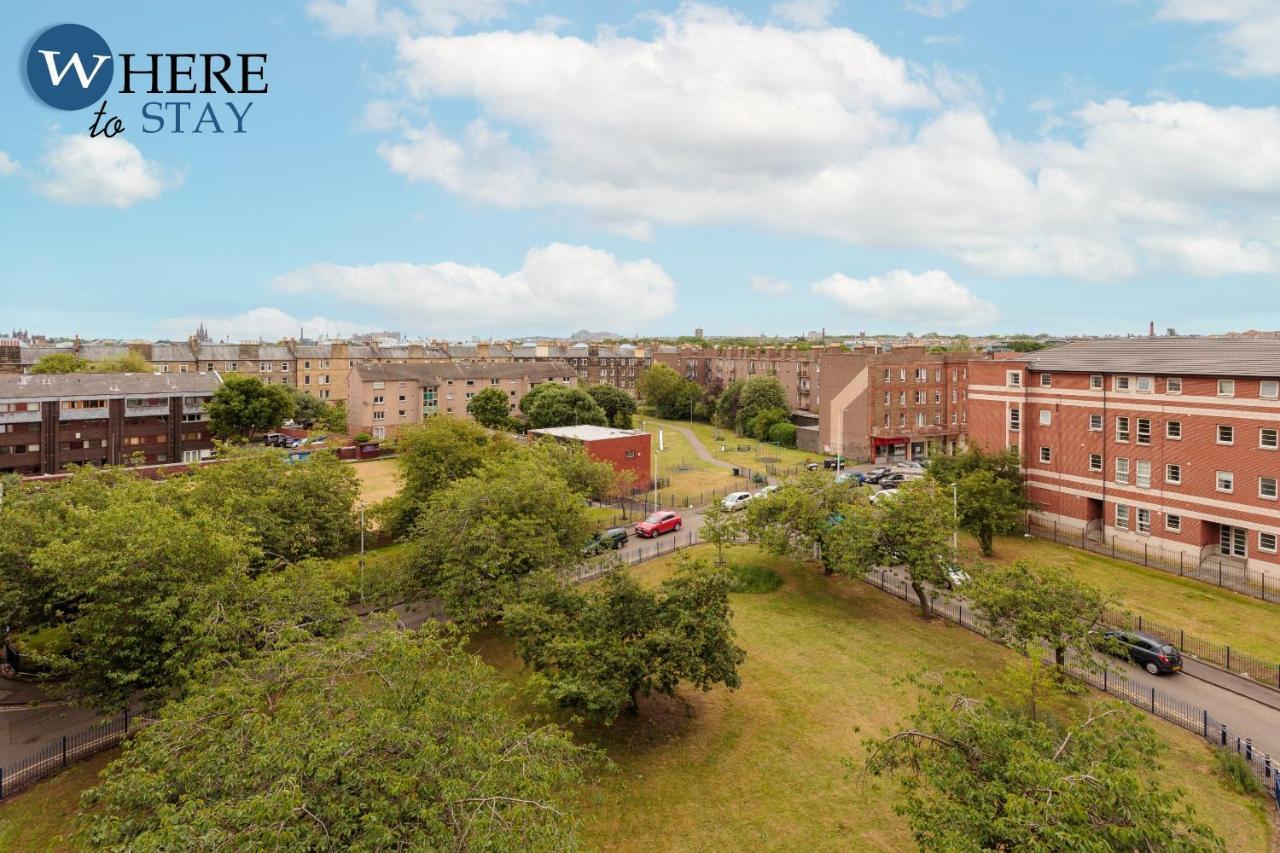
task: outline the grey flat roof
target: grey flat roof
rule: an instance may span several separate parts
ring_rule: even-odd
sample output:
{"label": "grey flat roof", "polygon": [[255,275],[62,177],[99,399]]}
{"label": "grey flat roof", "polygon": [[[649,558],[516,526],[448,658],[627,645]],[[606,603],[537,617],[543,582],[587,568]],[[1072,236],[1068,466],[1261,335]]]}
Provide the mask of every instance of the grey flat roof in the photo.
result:
{"label": "grey flat roof", "polygon": [[645,433],[638,430],[625,430],[616,428],[593,425],[576,425],[559,427],[527,430],[531,434],[542,435],[588,441],[637,436]]}
{"label": "grey flat roof", "polygon": [[1025,361],[1031,371],[1092,372],[1114,373],[1118,372],[1172,375],[1249,376],[1280,377],[1280,339],[1265,338],[1249,339],[1148,337],[1127,339],[1076,341],[1033,353],[1012,361]]}
{"label": "grey flat roof", "polygon": [[28,374],[0,375],[0,399],[35,400],[112,397],[146,394],[168,395],[187,394],[212,394],[221,384],[219,376],[209,373],[162,374],[156,373],[129,373],[97,374],[77,373],[73,374]]}
{"label": "grey flat roof", "polygon": [[566,362],[547,361],[538,362],[451,362],[357,364],[352,370],[363,380],[392,381],[410,379],[430,384],[449,379],[526,378],[536,381],[558,378],[576,378],[576,370]]}

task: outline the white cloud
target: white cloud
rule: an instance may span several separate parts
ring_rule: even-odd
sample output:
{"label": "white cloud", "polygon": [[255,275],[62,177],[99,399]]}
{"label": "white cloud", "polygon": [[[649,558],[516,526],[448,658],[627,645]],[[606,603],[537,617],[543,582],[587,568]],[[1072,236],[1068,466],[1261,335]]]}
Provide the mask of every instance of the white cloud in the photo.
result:
{"label": "white cloud", "polygon": [[302,330],[309,337],[343,337],[375,330],[374,327],[319,317],[299,318],[273,307],[259,307],[238,315],[211,317],[192,315],[165,320],[158,323],[157,330],[161,335],[174,339],[182,339],[202,323],[212,339],[237,342],[258,340],[275,341],[285,338],[296,338]]}
{"label": "white cloud", "polygon": [[309,0],[306,11],[323,24],[331,35],[363,37],[390,34],[404,35],[428,32],[451,33],[464,25],[484,23],[506,17],[509,7],[508,0],[402,0]]}
{"label": "white cloud", "polygon": [[961,34],[935,34],[924,38],[924,44],[932,46],[937,45],[946,45],[961,44],[965,42],[965,36]]}
{"label": "white cloud", "polygon": [[6,152],[0,150],[0,176],[5,176],[14,174],[18,172],[20,168],[19,163],[11,158]]}
{"label": "white cloud", "polygon": [[[1280,248],[1280,109],[1221,107],[1173,99],[1142,104],[1116,100],[1045,118],[1045,132],[1070,134],[1022,140],[995,132],[980,107],[985,98],[978,78],[940,66],[922,68],[885,54],[871,40],[846,28],[797,29],[754,23],[723,9],[688,4],[671,16],[656,16],[653,34],[640,38],[603,30],[590,40],[551,32],[509,31],[397,39],[399,99],[422,110],[438,98],[472,102],[478,115],[461,129],[414,119],[377,149],[390,168],[408,180],[438,185],[468,200],[505,208],[566,207],[607,231],[649,240],[656,225],[745,224],[775,231],[822,235],[877,249],[916,249],[945,254],[985,273],[1115,279],[1153,270],[1215,275],[1247,269],[1272,270]],[[1206,233],[1221,250],[1190,249]]]}
{"label": "white cloud", "polygon": [[908,11],[934,18],[942,18],[961,11],[970,4],[970,0],[906,0],[903,7]]}
{"label": "white cloud", "polygon": [[52,200],[70,205],[126,208],[138,202],[156,198],[165,191],[180,186],[184,177],[181,173],[147,160],[135,146],[120,136],[91,138],[86,135],[70,135],[54,139],[42,159],[43,174],[37,185],[38,191]]}
{"label": "white cloud", "polygon": [[1213,26],[1217,28],[1217,41],[1223,53],[1222,61],[1227,71],[1239,77],[1280,75],[1280,53],[1275,48],[1280,42],[1280,5],[1273,0],[1165,0],[1157,15],[1165,20]]}
{"label": "white cloud", "polygon": [[783,296],[792,292],[792,285],[787,281],[761,275],[751,275],[749,280],[751,289],[758,293],[771,296]]}
{"label": "white cloud", "polygon": [[829,298],[851,315],[884,324],[896,323],[902,327],[933,326],[948,329],[988,329],[1000,316],[995,306],[978,298],[973,292],[953,280],[946,272],[935,270],[914,274],[905,270],[895,270],[884,275],[861,279],[835,274],[812,285],[813,293]]}
{"label": "white cloud", "polygon": [[448,262],[433,264],[383,263],[361,266],[315,264],[281,275],[273,284],[285,292],[323,294],[379,310],[402,327],[418,332],[461,333],[527,332],[536,329],[578,327],[631,327],[672,314],[676,308],[676,285],[659,264],[650,260],[620,261],[607,252],[588,247],[555,243],[528,251],[519,270],[505,274],[488,268]]}
{"label": "white cloud", "polygon": [[799,27],[819,28],[826,25],[829,18],[838,5],[837,0],[781,0],[770,5],[770,18]]}

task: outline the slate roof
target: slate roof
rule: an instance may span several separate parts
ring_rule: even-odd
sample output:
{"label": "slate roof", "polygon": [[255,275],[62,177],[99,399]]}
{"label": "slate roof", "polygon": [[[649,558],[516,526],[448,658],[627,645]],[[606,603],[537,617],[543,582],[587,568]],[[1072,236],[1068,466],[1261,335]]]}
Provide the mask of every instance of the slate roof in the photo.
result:
{"label": "slate roof", "polygon": [[74,374],[0,374],[0,400],[50,400],[80,398],[100,398],[139,395],[199,395],[212,394],[221,384],[220,377],[210,373],[129,373],[97,374],[78,373]]}
{"label": "slate roof", "polygon": [[1174,338],[1170,336],[1125,339],[1076,341],[1025,355],[1029,370],[1047,372],[1139,373],[1168,375],[1249,376],[1280,377],[1280,339]]}

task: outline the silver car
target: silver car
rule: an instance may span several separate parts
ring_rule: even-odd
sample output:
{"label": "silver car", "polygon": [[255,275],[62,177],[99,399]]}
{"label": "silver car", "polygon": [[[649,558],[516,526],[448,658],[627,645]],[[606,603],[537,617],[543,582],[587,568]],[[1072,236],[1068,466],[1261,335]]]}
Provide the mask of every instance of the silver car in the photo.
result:
{"label": "silver car", "polygon": [[722,500],[721,505],[723,510],[732,512],[744,508],[748,502],[753,498],[751,492],[741,491],[731,493]]}

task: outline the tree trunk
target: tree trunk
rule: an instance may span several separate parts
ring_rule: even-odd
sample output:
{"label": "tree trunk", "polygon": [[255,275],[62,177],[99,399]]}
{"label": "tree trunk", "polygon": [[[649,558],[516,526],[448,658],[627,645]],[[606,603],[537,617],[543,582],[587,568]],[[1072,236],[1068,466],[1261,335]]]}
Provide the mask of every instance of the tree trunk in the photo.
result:
{"label": "tree trunk", "polygon": [[911,586],[917,596],[920,605],[922,618],[929,619],[932,615],[932,611],[927,592],[921,583],[913,579],[911,582]]}
{"label": "tree trunk", "polygon": [[979,526],[979,542],[982,555],[988,557],[993,556],[993,530],[990,526],[984,525]]}
{"label": "tree trunk", "polygon": [[717,565],[724,565],[723,550],[723,542],[720,538],[717,541]]}
{"label": "tree trunk", "polygon": [[638,696],[639,690],[634,688],[630,691],[629,700],[626,710],[629,715],[637,715],[639,711]]}
{"label": "tree trunk", "polygon": [[1055,646],[1054,650],[1055,662],[1058,668],[1062,668],[1065,667],[1065,659],[1066,649],[1062,646]]}

